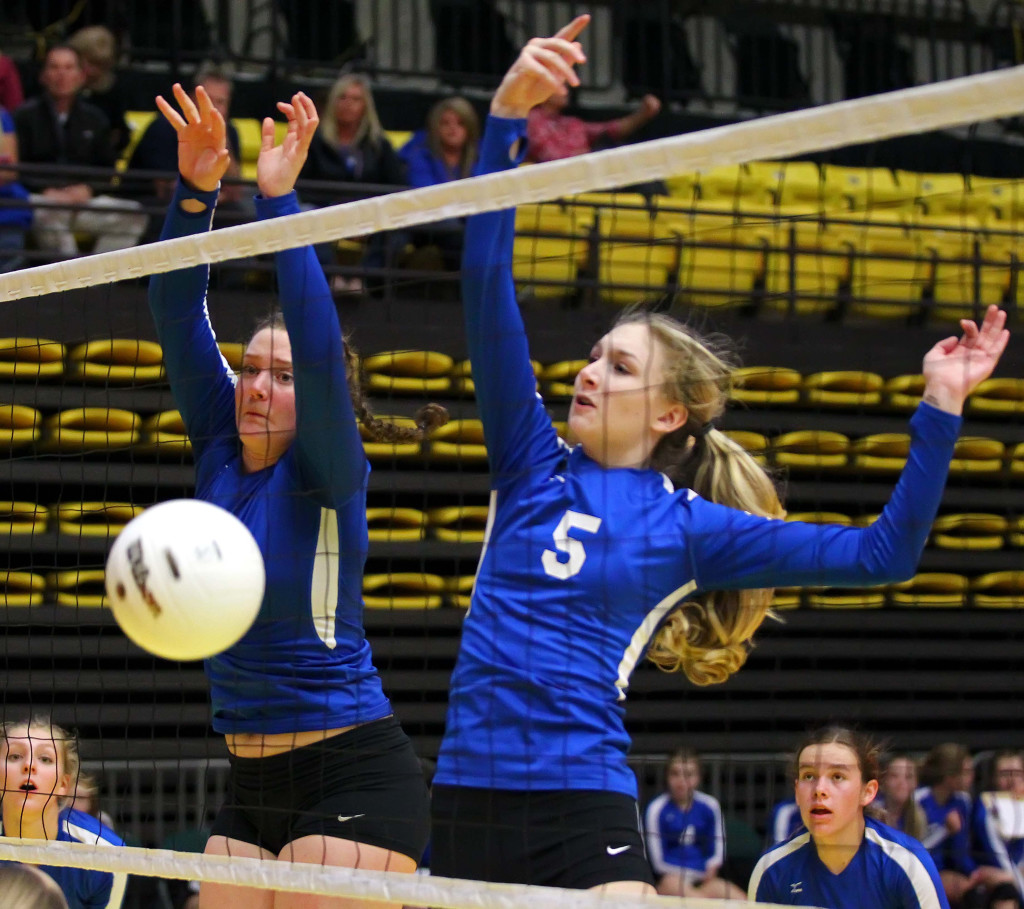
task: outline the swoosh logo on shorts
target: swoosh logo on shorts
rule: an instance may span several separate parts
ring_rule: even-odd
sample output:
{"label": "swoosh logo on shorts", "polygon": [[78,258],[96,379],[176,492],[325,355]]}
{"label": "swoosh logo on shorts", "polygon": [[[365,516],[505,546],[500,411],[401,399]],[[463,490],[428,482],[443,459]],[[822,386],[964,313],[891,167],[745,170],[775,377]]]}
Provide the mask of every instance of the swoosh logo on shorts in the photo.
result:
{"label": "swoosh logo on shorts", "polygon": [[606,850],[609,855],[617,855],[623,853],[631,848],[631,846],[627,844],[627,845],[615,847],[611,846],[610,845],[606,847]]}
{"label": "swoosh logo on shorts", "polygon": [[336,817],[339,822],[344,822],[355,819],[360,818],[366,816],[363,814],[358,814],[351,816],[344,816],[340,815]]}

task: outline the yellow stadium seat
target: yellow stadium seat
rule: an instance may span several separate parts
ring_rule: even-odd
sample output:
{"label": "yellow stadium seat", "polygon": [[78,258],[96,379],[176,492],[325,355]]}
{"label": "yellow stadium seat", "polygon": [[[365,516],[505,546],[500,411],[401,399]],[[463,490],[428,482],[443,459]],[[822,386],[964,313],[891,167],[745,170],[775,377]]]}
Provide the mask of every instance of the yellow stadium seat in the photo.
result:
{"label": "yellow stadium seat", "polygon": [[370,542],[410,542],[424,539],[427,522],[427,515],[419,509],[390,507],[366,508],[366,518]]}
{"label": "yellow stadium seat", "polygon": [[906,433],[878,433],[856,439],[851,444],[851,463],[855,470],[885,473],[900,472],[905,465],[910,446],[910,436]]}
{"label": "yellow stadium seat", "polygon": [[218,342],[218,347],[221,353],[228,365],[232,370],[238,371],[241,367],[246,345],[241,342]]}
{"label": "yellow stadium seat", "polygon": [[664,180],[671,200],[677,203],[690,204],[697,200],[699,196],[700,175],[696,171],[675,175]]}
{"label": "yellow stadium seat", "polygon": [[455,461],[468,464],[486,462],[487,452],[484,439],[482,422],[478,419],[460,419],[451,421],[443,426],[439,427],[432,432],[429,439],[429,454],[432,459],[443,461]]}
{"label": "yellow stadium seat", "polygon": [[587,261],[589,246],[588,234],[596,218],[596,208],[592,206],[577,206],[564,199],[560,202],[531,203],[518,206],[516,210],[516,233],[513,245],[513,276],[520,293],[540,299],[566,297],[576,290],[571,283],[576,281],[580,269]]}
{"label": "yellow stadium seat", "polygon": [[547,365],[540,370],[539,377],[546,394],[553,397],[571,397],[574,393],[574,381],[580,370],[589,362],[585,358],[561,361]]}
{"label": "yellow stadium seat", "polygon": [[1024,571],[1010,570],[984,574],[974,579],[971,583],[974,606],[982,608],[1024,608]]}
{"label": "yellow stadium seat", "polygon": [[1011,249],[1005,245],[985,242],[979,243],[976,251],[972,248],[963,249],[963,240],[942,241],[935,239],[931,243],[937,254],[933,288],[934,302],[931,312],[934,319],[955,322],[961,318],[972,318],[979,307],[1002,303],[1011,286]]}
{"label": "yellow stadium seat", "polygon": [[192,448],[181,414],[178,410],[168,410],[149,416],[143,420],[141,428],[141,440],[136,449],[139,453],[177,457],[191,454]]}
{"label": "yellow stadium seat", "polygon": [[454,365],[453,358],[440,352],[419,350],[397,350],[375,354],[363,359],[362,367],[367,376],[367,387],[370,392],[391,393],[437,393],[446,391],[451,387],[450,373]]}
{"label": "yellow stadium seat", "polygon": [[596,233],[599,294],[611,303],[626,304],[665,295],[668,291],[669,277],[678,266],[680,242],[671,220],[658,216],[657,210],[645,206],[631,208],[604,206],[598,208]]}
{"label": "yellow stadium seat", "polygon": [[956,513],[937,516],[932,528],[931,544],[937,548],[972,551],[988,551],[1002,549],[1006,534],[1009,528],[1009,521],[1001,515],[986,513]]}
{"label": "yellow stadium seat", "polygon": [[79,502],[63,502],[53,505],[50,510],[54,525],[58,533],[76,537],[101,537],[109,539],[115,538],[133,518],[142,513],[144,507],[125,502],[83,501]]}
{"label": "yellow stadium seat", "polygon": [[850,442],[848,437],[838,432],[815,430],[797,430],[774,437],[771,444],[773,461],[779,466],[795,469],[807,469],[816,470],[841,468],[846,466]]}
{"label": "yellow stadium seat", "polygon": [[99,608],[105,606],[104,571],[100,569],[92,569],[86,570],[72,569],[50,573],[46,577],[47,585],[57,605],[81,608]]}
{"label": "yellow stadium seat", "polygon": [[[454,364],[451,371],[451,388],[452,392],[469,395],[473,395],[475,391],[471,362],[467,359]],[[542,367],[539,361],[531,360],[531,365],[535,376],[540,376]]]}
{"label": "yellow stadium seat", "polygon": [[987,200],[971,193],[962,173],[923,173],[898,169],[895,173],[898,185],[914,192],[915,199],[927,215],[967,216],[975,218],[986,218],[991,207]]}
{"label": "yellow stadium seat", "polygon": [[47,418],[44,423],[41,445],[44,450],[82,452],[128,448],[139,441],[142,421],[138,414],[123,409],[87,407],[66,410]]}
{"label": "yellow stadium seat", "polygon": [[[373,436],[370,430],[363,424],[359,422],[358,429],[363,440],[364,451],[368,459],[374,463],[386,463],[399,460],[406,460],[419,457],[421,453],[421,442],[416,440],[393,442],[377,440]],[[377,415],[380,420],[391,423],[403,428],[412,429],[416,428],[415,421],[408,417],[389,415]]]}
{"label": "yellow stadium seat", "polygon": [[734,165],[725,165],[709,169],[700,174],[698,184],[701,203],[712,201],[729,204],[738,208],[751,207],[762,208],[771,206],[774,202],[771,191],[777,164],[768,162],[755,162],[750,164]]}
{"label": "yellow stadium seat", "polygon": [[392,146],[396,151],[401,149],[410,140],[413,135],[413,131],[407,130],[385,130],[385,135]]}
{"label": "yellow stadium seat", "polygon": [[475,581],[475,575],[464,575],[445,578],[445,588],[448,602],[455,607],[465,609],[470,608],[472,591]]}
{"label": "yellow stadium seat", "polygon": [[734,220],[718,222],[720,215],[675,222],[675,230],[682,243],[676,280],[681,299],[689,304],[710,307],[732,307],[750,305],[755,291],[765,274],[767,245],[759,232],[750,223]]}
{"label": "yellow stadium seat", "polygon": [[74,347],[68,354],[67,374],[69,378],[105,384],[131,384],[160,382],[164,376],[162,349],[156,342],[136,339],[112,338],[92,341]]}
{"label": "yellow stadium seat", "polygon": [[733,373],[731,396],[734,400],[748,404],[768,404],[772,405],[795,404],[799,402],[802,377],[799,372],[791,368],[776,366],[749,366],[737,368]]}
{"label": "yellow stadium seat", "polygon": [[884,591],[877,588],[839,589],[828,588],[823,590],[811,589],[806,592],[806,602],[809,607],[817,609],[875,609],[884,607],[886,597]]}
{"label": "yellow stadium seat", "polygon": [[959,474],[996,473],[1002,470],[1006,454],[1006,447],[1002,442],[990,438],[974,436],[962,436],[956,441],[953,458],[950,464],[950,474]]}
{"label": "yellow stadium seat", "polygon": [[802,208],[809,212],[828,213],[846,210],[849,206],[848,198],[839,186],[825,181],[823,172],[815,162],[802,161],[778,162],[776,173],[776,182],[772,188],[777,204],[789,208]]}
{"label": "yellow stadium seat", "polygon": [[797,522],[819,524],[829,524],[845,526],[851,526],[853,522],[850,516],[840,512],[824,511],[813,511],[809,512],[789,512],[784,519],[788,522]]}
{"label": "yellow stadium seat", "polygon": [[1019,547],[1024,547],[1024,516],[1019,516],[1008,521],[1008,531],[1006,537],[1007,542],[1010,546]]}
{"label": "yellow stadium seat", "polygon": [[444,579],[437,575],[415,572],[398,572],[364,575],[363,582],[364,603],[367,608],[386,609],[436,609],[442,605],[442,595],[445,590]]}
{"label": "yellow stadium seat", "polygon": [[776,611],[789,610],[798,608],[802,605],[803,595],[803,589],[798,587],[790,587],[786,588],[775,588],[773,592],[773,598],[771,608]]}
{"label": "yellow stadium seat", "polygon": [[50,339],[31,337],[0,337],[0,377],[21,379],[58,377],[64,373],[66,349],[64,344]]}
{"label": "yellow stadium seat", "polygon": [[984,178],[972,176],[970,180],[970,194],[983,200],[1002,223],[1000,226],[1012,227],[1015,222],[1019,222],[1024,214],[1024,180],[1009,178]]}
{"label": "yellow stadium seat", "polygon": [[1010,415],[1024,415],[1024,379],[1016,378],[990,378],[981,383],[968,400],[968,409],[974,413]]}
{"label": "yellow stadium seat", "polygon": [[7,607],[26,607],[39,605],[44,601],[46,586],[46,580],[44,576],[26,571],[0,571],[0,606]]}
{"label": "yellow stadium seat", "polygon": [[766,306],[772,310],[802,313],[824,312],[835,307],[840,287],[850,281],[850,245],[845,235],[824,229],[823,225],[815,220],[784,219],[763,224],[759,231],[769,247],[765,280]]}
{"label": "yellow stadium seat", "polygon": [[42,414],[33,408],[23,405],[0,405],[0,449],[9,451],[36,443],[41,438],[43,422]]}
{"label": "yellow stadium seat", "polygon": [[428,511],[429,525],[436,539],[450,542],[475,543],[483,543],[489,514],[489,506],[461,505],[434,509]]}
{"label": "yellow stadium seat", "polygon": [[855,408],[872,407],[881,404],[884,381],[882,376],[872,372],[856,370],[816,372],[804,377],[803,390],[805,401],[811,404],[833,407]]}
{"label": "yellow stadium seat", "polygon": [[852,313],[877,318],[905,318],[917,309],[925,289],[932,284],[934,270],[932,253],[926,248],[921,238],[901,231],[886,229],[882,231],[876,229],[869,233],[862,242],[850,241],[853,250],[850,287]]}
{"label": "yellow stadium seat", "polygon": [[25,534],[41,534],[46,532],[48,524],[49,512],[45,506],[30,501],[0,501],[0,536],[9,536]]}
{"label": "yellow stadium seat", "polygon": [[745,430],[726,430],[725,435],[749,454],[760,464],[765,464],[767,460],[767,455],[769,448],[769,440],[764,434]]}
{"label": "yellow stadium seat", "polygon": [[231,122],[235,127],[238,133],[240,149],[240,164],[241,177],[246,180],[256,180],[256,164],[262,144],[262,121],[254,118],[232,118]]}
{"label": "yellow stadium seat", "polygon": [[888,590],[890,605],[900,608],[918,607],[929,608],[961,608],[967,604],[970,582],[965,576],[947,572],[929,572],[919,574],[907,581],[892,585]]}
{"label": "yellow stadium seat", "polygon": [[1011,475],[1018,477],[1024,477],[1024,443],[1019,443],[1010,450],[1008,460],[1008,465]]}
{"label": "yellow stadium seat", "polygon": [[830,189],[846,197],[851,208],[858,211],[873,209],[896,209],[912,207],[914,202],[913,190],[900,186],[893,172],[887,168],[850,167],[827,164],[822,166],[823,181]]}
{"label": "yellow stadium seat", "polygon": [[923,395],[924,377],[919,374],[896,376],[886,380],[884,387],[884,395],[889,406],[895,409],[908,411],[916,409]]}

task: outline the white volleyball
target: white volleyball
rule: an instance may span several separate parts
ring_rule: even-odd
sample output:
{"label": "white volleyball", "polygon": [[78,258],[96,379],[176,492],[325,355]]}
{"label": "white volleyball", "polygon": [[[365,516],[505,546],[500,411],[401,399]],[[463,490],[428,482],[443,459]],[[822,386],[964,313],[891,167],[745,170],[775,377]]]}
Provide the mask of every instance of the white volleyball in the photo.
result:
{"label": "white volleyball", "polygon": [[118,535],[107,558],[105,580],[107,600],[120,627],[134,643],[153,654],[170,660],[197,660],[216,655],[236,643],[251,627],[260,609],[265,586],[265,567],[256,539],[238,518],[216,505],[195,499],[178,499],[156,504],[133,519]]}

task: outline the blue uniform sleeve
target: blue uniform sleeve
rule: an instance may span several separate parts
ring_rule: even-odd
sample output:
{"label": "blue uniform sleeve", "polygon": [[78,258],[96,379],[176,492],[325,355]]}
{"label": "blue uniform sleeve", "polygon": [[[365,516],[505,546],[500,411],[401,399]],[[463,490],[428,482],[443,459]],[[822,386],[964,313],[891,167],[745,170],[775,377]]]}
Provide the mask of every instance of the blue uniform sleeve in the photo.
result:
{"label": "blue uniform sleeve", "polygon": [[[475,388],[495,487],[510,480],[524,469],[560,456],[560,442],[537,393],[525,331],[517,304],[511,265],[515,222],[514,209],[478,214],[466,219],[462,286],[467,340]],[[515,168],[525,149],[525,120],[508,120],[490,116],[481,145],[478,173],[489,173]],[[521,145],[518,158],[510,157],[511,149],[518,140]]]}
{"label": "blue uniform sleeve", "polygon": [[890,499],[878,520],[867,529],[770,520],[696,499],[690,501],[695,510],[687,540],[699,589],[705,590],[797,586],[855,586],[891,583],[913,577],[940,502],[961,419],[922,403],[911,421],[912,443],[906,465]]}
{"label": "blue uniform sleeve", "polygon": [[[291,345],[296,391],[296,436],[294,451],[299,470],[309,488],[324,491],[329,501],[336,505],[346,501],[364,485],[367,474],[367,464],[348,388],[340,322],[326,279],[312,247],[298,247],[276,253],[280,301]],[[273,198],[257,197],[256,208],[261,220],[300,212],[297,196],[293,193]]]}
{"label": "blue uniform sleeve", "polygon": [[[234,382],[228,365],[219,352],[205,302],[210,268],[204,264],[152,276],[148,297],[163,355],[169,382],[198,460],[205,444],[219,434],[234,430]],[[217,192],[200,192],[189,189],[180,179],[167,213],[161,239],[168,239],[204,233],[210,229]],[[186,199],[195,199],[207,205],[198,215],[182,211],[180,203]]]}

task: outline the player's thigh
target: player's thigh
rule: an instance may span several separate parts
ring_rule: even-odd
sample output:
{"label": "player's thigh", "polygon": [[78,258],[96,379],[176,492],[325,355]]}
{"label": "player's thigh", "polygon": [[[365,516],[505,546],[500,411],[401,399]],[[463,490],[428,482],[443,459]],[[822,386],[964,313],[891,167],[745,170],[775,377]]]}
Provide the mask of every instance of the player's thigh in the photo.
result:
{"label": "player's thigh", "polygon": [[[357,868],[362,870],[398,872],[412,874],[418,865],[413,858],[383,847],[332,837],[311,835],[299,838],[286,846],[278,858],[283,861],[338,867]],[[278,892],[272,909],[379,909],[390,904],[346,898],[295,893]]]}
{"label": "player's thigh", "polygon": [[626,895],[646,895],[658,893],[651,884],[641,881],[633,881],[623,880],[597,885],[589,888],[590,891],[601,893],[610,893]]}
{"label": "player's thigh", "polygon": [[[200,886],[199,909],[274,909],[274,892],[254,888],[242,887],[206,882],[202,882]],[[204,851],[205,855],[271,859],[275,856],[255,845],[238,840],[214,835],[208,840]]]}

